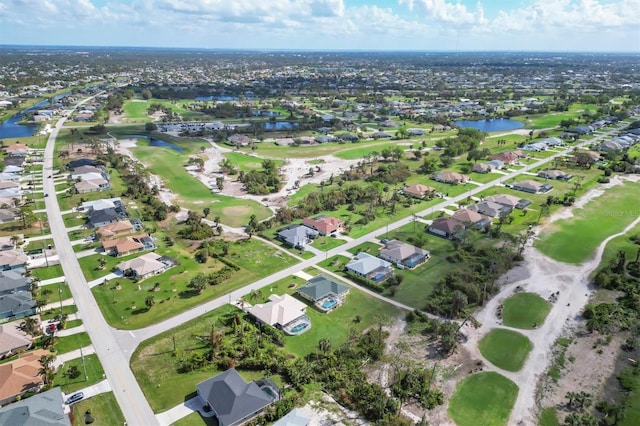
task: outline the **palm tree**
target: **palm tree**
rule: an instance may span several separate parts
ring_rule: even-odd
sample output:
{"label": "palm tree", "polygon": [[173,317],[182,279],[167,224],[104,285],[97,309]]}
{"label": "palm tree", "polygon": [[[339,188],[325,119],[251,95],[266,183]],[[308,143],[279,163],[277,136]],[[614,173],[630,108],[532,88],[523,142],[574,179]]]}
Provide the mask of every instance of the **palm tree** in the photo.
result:
{"label": "palm tree", "polygon": [[264,296],[261,290],[259,289],[253,289],[247,296],[247,300],[251,301],[250,302],[255,304],[257,301],[262,300]]}
{"label": "palm tree", "polygon": [[149,310],[151,307],[155,304],[155,300],[154,296],[147,296],[145,300],[145,304]]}
{"label": "palm tree", "polygon": [[26,317],[22,323],[20,325],[24,332],[25,332],[33,336],[33,335],[37,334],[39,330],[38,325],[38,320],[34,317]]}
{"label": "palm tree", "polygon": [[14,247],[14,249],[16,249],[18,245],[21,241],[20,237],[17,235],[12,235],[10,238],[10,240]]}

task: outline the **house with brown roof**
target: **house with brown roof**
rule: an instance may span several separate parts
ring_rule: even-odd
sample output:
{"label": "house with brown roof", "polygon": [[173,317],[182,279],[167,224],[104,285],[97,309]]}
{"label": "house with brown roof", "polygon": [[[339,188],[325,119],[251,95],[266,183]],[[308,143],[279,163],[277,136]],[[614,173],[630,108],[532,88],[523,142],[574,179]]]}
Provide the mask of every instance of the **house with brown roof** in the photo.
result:
{"label": "house with brown roof", "polygon": [[455,172],[442,172],[433,175],[433,179],[439,182],[451,184],[455,185],[468,182],[470,180],[468,176]]}
{"label": "house with brown roof", "polygon": [[13,154],[22,154],[26,155],[27,151],[28,152],[29,148],[28,146],[19,142],[9,145],[4,148],[6,153]]}
{"label": "house with brown roof", "polygon": [[535,194],[540,193],[545,193],[550,191],[554,187],[548,184],[544,184],[531,180],[526,180],[528,181],[517,182],[512,185],[513,189],[521,191]]}
{"label": "house with brown roof", "polygon": [[460,222],[466,225],[472,225],[478,228],[483,228],[487,226],[491,225],[492,221],[491,219],[473,210],[465,208],[463,208],[456,211],[451,217],[451,218]]}
{"label": "house with brown roof", "polygon": [[25,351],[31,347],[33,343],[33,337],[24,331],[21,326],[22,320],[5,323],[0,325],[0,359],[11,356],[19,352]]}
{"label": "house with brown roof", "polygon": [[0,251],[0,270],[13,270],[23,268],[27,263],[29,259],[28,256],[15,250],[6,250],[4,251]]}
{"label": "house with brown roof", "polygon": [[23,395],[28,392],[37,392],[43,385],[43,378],[38,374],[41,367],[39,360],[41,356],[50,354],[49,350],[43,350],[39,349],[24,354],[14,361],[4,364],[0,364],[0,405],[5,405],[16,400],[17,395]]}
{"label": "house with brown roof", "polygon": [[431,194],[435,192],[435,189],[429,186],[417,183],[405,186],[403,190],[402,190],[405,195],[416,198],[422,199]]}
{"label": "house with brown roof", "polygon": [[103,179],[93,179],[89,180],[83,180],[74,184],[74,188],[76,193],[80,194],[94,192],[99,192],[111,189],[111,185],[107,180]]}
{"label": "house with brown roof", "polygon": [[98,229],[96,232],[96,236],[101,240],[107,240],[115,238],[124,235],[128,234],[134,231],[134,227],[132,223],[128,220],[124,220],[115,222]]}
{"label": "house with brown roof", "polygon": [[426,250],[414,246],[397,240],[390,240],[385,243],[385,247],[381,248],[379,256],[380,258],[400,266],[399,267],[412,269],[427,261],[430,257],[430,253]]}
{"label": "house with brown roof", "polygon": [[321,235],[324,236],[341,232],[344,228],[344,221],[328,216],[322,215],[309,218],[303,218],[303,225],[315,230]]}
{"label": "house with brown roof", "polygon": [[129,276],[135,279],[143,279],[153,275],[159,274],[171,267],[176,265],[177,263],[174,259],[151,252],[135,258],[119,263],[116,268],[121,271],[125,276]]}
{"label": "house with brown roof", "polygon": [[151,249],[155,248],[152,238],[147,234],[141,234],[143,235],[129,236],[103,241],[103,247],[106,253],[119,257],[123,256],[147,249]]}
{"label": "house with brown roof", "polygon": [[493,202],[510,208],[511,209],[523,209],[531,205],[531,201],[526,199],[521,198],[508,194],[497,194],[492,196],[486,197],[484,200]]}
{"label": "house with brown roof", "polygon": [[457,220],[450,218],[441,217],[441,218],[436,219],[429,225],[427,229],[430,233],[449,239],[457,238],[461,232],[465,229],[465,225],[461,222]]}
{"label": "house with brown roof", "polygon": [[550,170],[543,170],[538,173],[538,176],[547,179],[562,180],[567,181],[569,180],[574,176],[561,170],[553,169]]}
{"label": "house with brown roof", "polygon": [[501,161],[506,165],[511,165],[515,164],[519,162],[520,156],[517,154],[513,152],[504,152],[497,154],[491,155],[487,158],[490,160],[497,160]]}

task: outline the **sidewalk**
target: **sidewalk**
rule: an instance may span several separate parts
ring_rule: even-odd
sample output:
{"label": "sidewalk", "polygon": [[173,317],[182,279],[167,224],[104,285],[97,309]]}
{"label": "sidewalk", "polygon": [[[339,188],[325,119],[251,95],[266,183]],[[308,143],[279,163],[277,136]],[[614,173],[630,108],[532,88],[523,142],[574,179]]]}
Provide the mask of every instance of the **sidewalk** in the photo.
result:
{"label": "sidewalk", "polygon": [[39,283],[39,287],[45,286],[48,285],[60,283],[65,281],[65,276],[61,276],[59,277],[53,278],[45,280],[40,281]]}
{"label": "sidewalk", "polygon": [[87,285],[88,283],[89,288],[92,288],[103,283],[106,280],[111,280],[116,279],[123,278],[123,276],[120,272],[116,272],[114,273],[110,273],[105,276],[99,278],[88,282]]}
{"label": "sidewalk", "polygon": [[60,330],[56,332],[56,336],[60,337],[64,337],[84,332],[86,332],[84,325],[79,325],[79,326],[68,329],[66,329]]}
{"label": "sidewalk", "polygon": [[161,426],[171,425],[182,418],[196,411],[200,411],[200,414],[204,417],[211,417],[215,415],[215,412],[204,413],[202,401],[199,397],[194,397],[181,404],[174,407],[162,413],[156,415],[157,420]]}
{"label": "sidewalk", "polygon": [[59,309],[62,303],[62,306],[70,306],[75,304],[73,298],[68,298],[70,299],[63,300],[60,304],[60,301],[50,303],[41,308],[41,312],[49,310],[52,310]]}
{"label": "sidewalk", "polygon": [[[80,348],[63,354],[57,355],[54,364],[56,368],[71,360],[76,359],[81,357]],[[95,348],[94,350],[93,344],[82,348],[82,356],[90,355],[95,353]]]}

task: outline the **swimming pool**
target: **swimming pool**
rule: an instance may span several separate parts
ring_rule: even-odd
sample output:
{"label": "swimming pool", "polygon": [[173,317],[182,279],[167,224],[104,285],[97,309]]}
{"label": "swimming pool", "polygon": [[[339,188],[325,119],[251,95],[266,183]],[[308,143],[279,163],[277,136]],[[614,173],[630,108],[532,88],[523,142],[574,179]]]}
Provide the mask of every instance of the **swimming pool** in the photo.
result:
{"label": "swimming pool", "polygon": [[308,324],[306,323],[300,323],[292,328],[290,331],[291,331],[291,334],[297,334],[305,330],[308,326]]}
{"label": "swimming pool", "polygon": [[324,300],[321,306],[323,310],[328,310],[333,308],[337,305],[337,301],[334,299],[330,298],[325,300]]}

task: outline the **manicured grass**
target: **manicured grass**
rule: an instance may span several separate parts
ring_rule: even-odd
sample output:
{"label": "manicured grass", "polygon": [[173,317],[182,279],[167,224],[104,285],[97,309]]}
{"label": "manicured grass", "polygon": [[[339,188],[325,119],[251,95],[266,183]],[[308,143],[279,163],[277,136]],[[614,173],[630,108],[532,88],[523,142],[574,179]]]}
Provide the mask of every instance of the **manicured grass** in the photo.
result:
{"label": "manicured grass", "polygon": [[[177,244],[168,249],[160,249],[156,251],[177,259],[181,264],[168,270],[161,275],[152,277],[137,284],[127,279],[112,280],[106,285],[95,286],[92,290],[105,318],[110,325],[123,329],[135,329],[153,324],[217,297],[284,268],[294,265],[297,260],[275,248],[266,245],[257,239],[243,240],[230,244],[227,259],[242,268],[233,274],[231,278],[216,286],[209,286],[199,295],[194,294],[187,286],[191,278],[200,272],[209,273],[220,269],[225,265],[218,261],[210,258],[205,264],[198,264],[193,257],[193,253]],[[108,264],[104,271],[94,271],[98,261],[95,256],[79,259],[84,271],[92,277],[106,275],[116,263],[141,255],[137,254],[128,257],[116,258],[107,256]],[[155,305],[148,309],[145,304],[145,300],[149,295],[155,298]],[[150,291],[156,283],[160,283],[160,290],[155,292]],[[121,290],[115,290],[116,281],[121,285]]]}
{"label": "manicured grass", "polygon": [[[40,314],[42,321],[47,320],[55,318],[60,312],[60,308],[55,308],[44,312]],[[72,314],[77,313],[78,310],[76,305],[70,305],[66,306],[63,306],[62,313],[68,315]]]}
{"label": "manicured grass", "polygon": [[69,329],[82,325],[82,322],[83,323],[81,319],[77,319],[73,320],[67,321],[65,325],[66,329]]}
{"label": "manicured grass", "polygon": [[494,365],[508,371],[519,371],[522,367],[527,357],[533,346],[529,339],[521,334],[514,331],[500,328],[493,329],[480,340],[479,344],[479,348],[483,356]]}
{"label": "manicured grass", "polygon": [[[332,347],[337,347],[347,341],[350,329],[359,334],[370,327],[380,323],[386,324],[401,313],[399,309],[385,302],[367,295],[356,289],[351,289],[344,304],[329,313],[324,313],[316,309],[306,300],[294,295],[297,288],[305,282],[297,277],[290,277],[266,287],[261,290],[266,299],[271,293],[280,295],[286,293],[290,294],[307,304],[306,314],[311,320],[312,328],[299,336],[285,336],[285,350],[301,357],[313,352],[317,349],[318,342],[323,339],[331,341]],[[288,287],[292,283],[297,283],[295,288]]]}
{"label": "manicured grass", "polygon": [[[104,371],[96,354],[84,355],[84,365],[86,369],[88,380],[85,380],[82,358],[78,358],[65,362],[64,365],[59,368],[55,376],[55,384],[61,387],[64,393],[67,394],[74,392],[97,383],[104,380]],[[72,379],[64,376],[64,372],[65,374],[71,366],[76,366],[81,373],[79,377]]]}
{"label": "manicured grass", "polygon": [[[248,153],[236,152],[227,152],[222,155],[226,158],[240,170],[246,171],[257,170],[262,169],[262,161],[265,159],[255,156],[249,155]],[[277,167],[281,167],[285,161],[282,160],[274,160]]]}
{"label": "manicured grass", "polygon": [[96,419],[92,426],[111,426],[124,424],[125,420],[118,404],[112,391],[107,393],[100,394],[79,402],[73,405],[73,414],[74,418],[73,423],[74,426],[85,426],[84,415],[87,410],[91,408],[92,416]]}
{"label": "manicured grass", "polygon": [[554,407],[550,407],[542,410],[540,413],[538,420],[538,426],[561,426],[557,417],[557,411]]}
{"label": "manicured grass", "polygon": [[503,325],[523,329],[534,329],[533,325],[541,326],[551,308],[551,303],[534,293],[519,293],[510,297],[503,302],[503,310],[502,314],[503,320]]}
{"label": "manicured grass", "polygon": [[379,254],[379,250],[384,247],[382,246],[384,245],[369,241],[368,241],[359,245],[348,250],[348,252],[355,255],[361,252],[365,252],[372,255],[376,256]]}
{"label": "manicured grass", "polygon": [[201,211],[205,206],[211,209],[210,217],[221,216],[221,222],[234,227],[238,227],[247,224],[251,215],[255,214],[258,220],[262,220],[271,216],[272,212],[266,207],[252,200],[241,199],[214,194],[203,184],[187,172],[183,166],[187,160],[187,154],[163,148],[143,146],[138,146],[131,151],[147,166],[150,172],[159,176],[163,179],[165,186],[175,193],[179,197],[176,201],[178,205],[194,210]]}
{"label": "manicured grass", "polygon": [[336,247],[338,247],[346,243],[345,239],[335,238],[327,236],[322,236],[315,239],[311,246],[319,250],[326,251],[330,250]]}
{"label": "manicured grass", "polygon": [[545,254],[554,259],[569,263],[580,263],[586,261],[605,238],[622,230],[637,217],[640,210],[640,199],[637,195],[640,184],[627,182],[609,189],[602,195],[590,201],[582,208],[573,210],[574,217],[556,222],[553,231],[545,233],[534,243],[537,248]]}
{"label": "manicured grass", "polygon": [[50,265],[52,266],[41,268],[37,268],[31,269],[32,276],[37,278],[41,280],[45,280],[59,277],[64,275],[61,265]]}
{"label": "manicured grass", "polygon": [[91,344],[91,341],[88,334],[84,332],[73,334],[73,335],[62,337],[57,338],[57,343],[55,344],[55,348],[58,354],[62,354],[76,350]]}
{"label": "manicured grass", "polygon": [[203,417],[197,412],[192,412],[192,413],[173,423],[172,426],[204,426],[202,425],[211,426],[217,426],[218,424],[214,417]]}
{"label": "manicured grass", "polygon": [[457,385],[456,390],[449,403],[448,413],[458,426],[501,426],[506,425],[518,392],[518,386],[510,380],[494,372],[483,372],[467,377]]}

